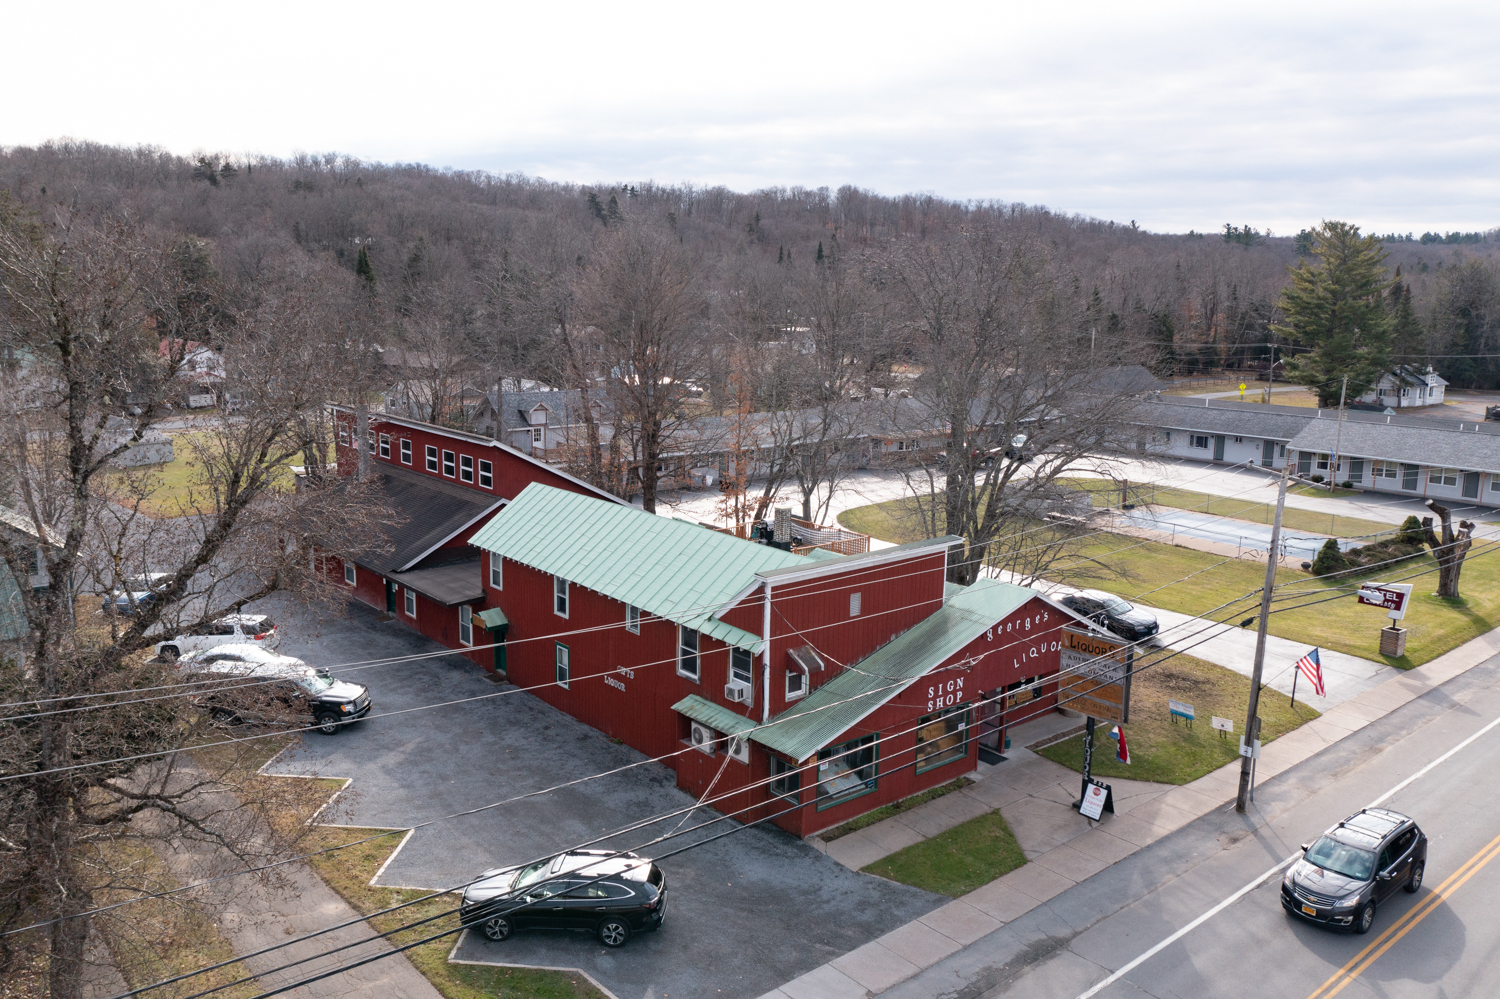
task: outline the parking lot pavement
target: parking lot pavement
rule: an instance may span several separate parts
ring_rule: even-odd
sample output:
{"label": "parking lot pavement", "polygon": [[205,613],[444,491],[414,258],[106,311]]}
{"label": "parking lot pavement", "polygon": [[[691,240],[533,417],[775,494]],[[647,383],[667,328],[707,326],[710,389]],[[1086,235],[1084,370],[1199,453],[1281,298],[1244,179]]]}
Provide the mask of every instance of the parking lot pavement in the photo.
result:
{"label": "parking lot pavement", "polygon": [[[583,969],[621,999],[660,995],[755,997],[934,909],[947,898],[848,870],[796,838],[775,829],[751,828],[661,862],[668,880],[668,916],[661,930],[610,951],[582,932],[521,933],[498,945],[469,934],[456,955],[462,960]],[[359,722],[331,737],[310,733],[268,767],[270,773],[353,778],[329,822],[397,828],[644,760],[641,755],[513,687],[493,685],[473,664],[453,656],[367,668],[341,674],[370,687],[375,713],[481,696],[462,704]],[[609,830],[692,805],[692,798],[676,788],[673,772],[660,764],[645,764],[619,774],[416,831],[378,878],[381,884],[441,889],[462,883],[483,869],[532,859],[597,837]],[[280,651],[322,665],[438,651],[440,647],[394,621],[381,623],[375,611],[357,605],[344,617],[314,622],[305,609],[266,605],[286,625]],[[682,817],[676,816],[604,845],[625,849],[672,830]],[[656,856],[696,840],[683,837],[642,851]],[[737,826],[725,820],[693,835],[699,839]],[[696,812],[683,828],[717,817],[717,812]]]}

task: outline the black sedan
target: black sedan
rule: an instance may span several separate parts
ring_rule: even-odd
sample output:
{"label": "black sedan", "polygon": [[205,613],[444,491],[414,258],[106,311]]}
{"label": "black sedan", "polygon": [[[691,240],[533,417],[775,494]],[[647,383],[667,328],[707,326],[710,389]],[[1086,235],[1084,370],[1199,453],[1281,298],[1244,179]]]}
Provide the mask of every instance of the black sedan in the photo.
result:
{"label": "black sedan", "polygon": [[1133,605],[1114,594],[1097,590],[1085,590],[1061,598],[1061,603],[1081,616],[1087,618],[1130,641],[1141,641],[1155,636],[1159,630],[1159,624],[1154,615]]}
{"label": "black sedan", "polygon": [[1312,844],[1304,846],[1304,856],[1285,872],[1281,892],[1282,906],[1303,920],[1364,934],[1372,927],[1378,905],[1399,887],[1413,893],[1420,888],[1424,876],[1428,839],[1410,817],[1387,809],[1368,808],[1340,822]]}
{"label": "black sedan", "polygon": [[651,860],[632,853],[619,854],[605,850],[575,850],[531,864],[486,870],[464,890],[460,918],[464,925],[478,928],[490,941],[502,941],[518,929],[572,929],[593,932],[605,946],[620,947],[634,934],[659,929],[667,906],[664,874]]}

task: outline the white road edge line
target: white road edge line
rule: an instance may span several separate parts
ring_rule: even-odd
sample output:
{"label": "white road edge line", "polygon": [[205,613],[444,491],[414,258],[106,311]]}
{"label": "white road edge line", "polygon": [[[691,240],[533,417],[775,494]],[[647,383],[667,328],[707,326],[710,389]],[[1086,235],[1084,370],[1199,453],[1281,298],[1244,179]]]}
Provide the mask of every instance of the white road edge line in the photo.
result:
{"label": "white road edge line", "polygon": [[[1080,995],[1076,999],[1091,999],[1104,989],[1119,980],[1139,966],[1258,887],[1301,856],[1301,850],[1282,861],[1192,921],[1132,960]],[[1499,716],[1482,728],[1372,801],[1367,807],[1376,807],[1462,750],[1500,724]]]}

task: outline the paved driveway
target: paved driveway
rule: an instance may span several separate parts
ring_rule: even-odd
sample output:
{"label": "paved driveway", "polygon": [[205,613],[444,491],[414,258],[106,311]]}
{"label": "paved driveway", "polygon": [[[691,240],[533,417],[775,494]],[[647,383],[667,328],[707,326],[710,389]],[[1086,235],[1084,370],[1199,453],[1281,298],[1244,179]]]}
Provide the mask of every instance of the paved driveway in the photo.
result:
{"label": "paved driveway", "polygon": [[[777,829],[751,828],[661,862],[670,884],[670,911],[662,930],[611,952],[583,933],[530,933],[494,945],[471,933],[460,947],[459,959],[583,969],[621,999],[670,996],[756,997],[933,909],[946,898],[851,871]],[[487,681],[482,671],[456,656],[359,669],[343,675],[369,685],[377,712],[486,695],[484,700],[358,723],[330,738],[312,734],[272,763],[269,772],[354,778],[329,822],[397,828],[642,760],[643,756],[520,691]],[[688,806],[693,799],[677,789],[670,769],[649,763],[613,776],[417,831],[380,875],[379,884],[443,889],[464,882],[484,868],[531,859],[599,836],[610,829]],[[306,609],[267,605],[287,629],[280,651],[323,665],[434,651],[440,648],[396,622],[379,622],[374,611],[356,606],[343,618],[315,622]],[[681,820],[676,816],[606,845],[626,848],[669,831]],[[657,855],[694,840],[681,837],[649,851]],[[699,838],[734,827],[726,820],[698,834]],[[698,812],[688,826],[717,815]]]}

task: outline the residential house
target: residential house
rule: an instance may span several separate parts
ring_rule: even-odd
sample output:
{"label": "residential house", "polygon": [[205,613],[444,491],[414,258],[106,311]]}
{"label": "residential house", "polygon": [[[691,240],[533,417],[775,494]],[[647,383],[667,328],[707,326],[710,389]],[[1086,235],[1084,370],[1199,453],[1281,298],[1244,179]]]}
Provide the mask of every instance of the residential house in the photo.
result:
{"label": "residential house", "polygon": [[1442,404],[1448,382],[1435,372],[1432,366],[1402,365],[1384,374],[1370,390],[1356,399],[1359,403],[1391,408],[1422,407]]}
{"label": "residential house", "polygon": [[541,699],[675,769],[679,786],[696,795],[731,795],[715,807],[773,821],[797,835],[806,835],[974,770],[981,740],[1001,748],[1007,720],[1055,706],[1063,625],[1088,626],[1035,590],[985,579],[965,588],[945,583],[947,549],[960,539],[948,536],[848,557],[817,551],[805,556],[537,482],[529,486],[469,540],[481,556],[490,620],[505,620],[508,677]]}
{"label": "residential house", "polygon": [[22,601],[22,587],[35,591],[49,588],[52,582],[45,566],[44,547],[61,544],[61,539],[48,527],[45,532],[45,539],[37,531],[32,518],[8,507],[0,506],[0,530],[15,550],[21,554],[26,576],[18,580],[4,560],[0,558],[0,658],[12,653],[22,653],[21,644],[30,632]]}

